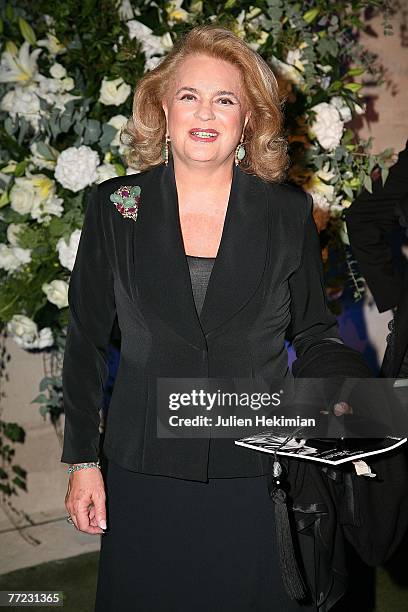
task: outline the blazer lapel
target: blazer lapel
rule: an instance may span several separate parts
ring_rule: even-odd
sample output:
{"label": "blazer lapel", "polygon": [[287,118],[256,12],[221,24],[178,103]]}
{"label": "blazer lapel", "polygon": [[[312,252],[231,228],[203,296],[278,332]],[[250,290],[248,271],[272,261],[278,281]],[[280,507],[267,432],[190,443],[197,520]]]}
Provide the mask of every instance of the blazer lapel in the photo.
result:
{"label": "blazer lapel", "polygon": [[220,246],[213,266],[200,318],[195,307],[188,264],[185,252],[180,222],[178,199],[172,157],[167,165],[156,166],[149,174],[149,179],[143,184],[140,207],[137,220],[134,224],[134,270],[138,296],[147,314],[151,310],[189,343],[204,350],[206,346],[206,335],[230,319],[251,297],[260,283],[266,265],[268,241],[268,210],[266,190],[262,180],[257,177],[247,175],[234,165],[233,178]]}

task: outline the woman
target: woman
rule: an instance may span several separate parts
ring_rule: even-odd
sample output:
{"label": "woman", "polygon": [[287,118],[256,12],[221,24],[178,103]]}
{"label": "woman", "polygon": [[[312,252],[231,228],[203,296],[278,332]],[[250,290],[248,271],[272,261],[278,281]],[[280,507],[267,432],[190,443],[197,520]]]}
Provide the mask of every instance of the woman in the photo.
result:
{"label": "woman", "polygon": [[[102,182],[93,192],[86,214],[69,290],[70,316],[63,371],[65,414],[65,434],[62,461],[74,465],[65,504],[77,529],[94,535],[103,533],[95,611],[231,612],[316,610],[316,604],[301,605],[286,593],[281,576],[272,503],[268,493],[269,458],[234,444],[234,439],[166,438],[156,435],[156,378],[261,377],[267,380],[290,375],[284,337],[292,342],[299,357],[321,345],[340,345],[337,324],[326,303],[318,237],[313,220],[311,196],[283,182],[288,161],[282,130],[283,121],[275,77],[265,62],[231,31],[213,25],[193,28],[156,69],[143,76],[136,89],[130,129],[131,162],[142,172]],[[108,412],[103,449],[108,461],[107,474],[94,468],[99,456],[99,413],[102,403],[110,333],[116,317],[122,335],[120,364]],[[327,610],[342,593],[338,580],[330,575],[324,591],[314,581],[314,553],[311,547],[303,547],[304,581],[320,597],[319,610]]]}

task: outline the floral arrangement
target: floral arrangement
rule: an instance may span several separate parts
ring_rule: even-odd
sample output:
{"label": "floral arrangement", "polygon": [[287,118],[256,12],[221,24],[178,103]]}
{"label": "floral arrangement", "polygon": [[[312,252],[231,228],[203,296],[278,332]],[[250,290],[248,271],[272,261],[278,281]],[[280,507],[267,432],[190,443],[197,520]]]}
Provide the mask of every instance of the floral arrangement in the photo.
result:
{"label": "floral arrangement", "polygon": [[[374,58],[357,41],[357,33],[365,27],[360,17],[366,8],[386,11],[382,0],[359,0],[343,3],[344,9],[330,0],[305,0],[302,4],[291,0],[225,1],[155,1],[109,0],[55,3],[42,0],[32,3],[15,0],[1,10],[0,109],[1,138],[0,155],[0,317],[5,332],[24,350],[51,352],[55,359],[54,370],[40,382],[40,395],[32,401],[40,404],[41,414],[56,423],[62,410],[60,369],[66,334],[68,285],[79,242],[88,188],[108,178],[138,171],[124,165],[125,146],[119,140],[120,130],[131,113],[132,91],[139,78],[158,63],[187,28],[202,23],[219,23],[231,28],[266,59],[278,77],[284,101],[292,164],[288,178],[313,194],[316,222],[326,235],[326,260],[330,249],[347,247],[342,213],[363,186],[371,190],[371,172],[378,166],[385,181],[389,151],[377,156],[371,155],[371,141],[361,142],[349,123],[356,114],[365,113],[364,101],[358,96],[364,74],[381,84],[382,74]],[[339,295],[344,284],[335,279],[328,295]],[[361,295],[359,280],[352,276],[356,297]],[[115,205],[126,212],[122,193]],[[136,209],[129,212],[136,215],[138,194],[133,194]],[[391,33],[387,22],[383,31]]]}

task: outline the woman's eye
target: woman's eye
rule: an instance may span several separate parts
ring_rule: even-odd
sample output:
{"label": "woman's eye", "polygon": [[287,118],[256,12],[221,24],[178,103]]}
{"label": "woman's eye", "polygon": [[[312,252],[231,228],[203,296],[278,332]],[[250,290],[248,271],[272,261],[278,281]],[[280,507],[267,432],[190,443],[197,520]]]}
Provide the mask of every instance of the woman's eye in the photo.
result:
{"label": "woman's eye", "polygon": [[192,99],[190,98],[194,98],[196,97],[192,94],[184,94],[180,99],[182,100],[188,97],[188,98]]}
{"label": "woman's eye", "polygon": [[222,104],[223,105],[227,105],[229,104],[232,105],[235,103],[233,101],[227,98],[222,98],[218,100],[221,102],[227,102],[228,104]]}

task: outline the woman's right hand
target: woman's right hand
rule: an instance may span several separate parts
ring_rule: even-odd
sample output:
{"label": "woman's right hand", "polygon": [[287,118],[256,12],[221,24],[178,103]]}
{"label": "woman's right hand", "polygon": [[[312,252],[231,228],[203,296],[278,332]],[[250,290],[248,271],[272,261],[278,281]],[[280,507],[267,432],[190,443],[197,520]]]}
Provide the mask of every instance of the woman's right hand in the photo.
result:
{"label": "woman's right hand", "polygon": [[102,534],[106,528],[106,507],[105,502],[106,498],[103,478],[100,469],[92,467],[75,471],[70,474],[67,493],[65,499],[65,505],[68,512],[71,516],[75,526],[79,530],[91,534]]}

